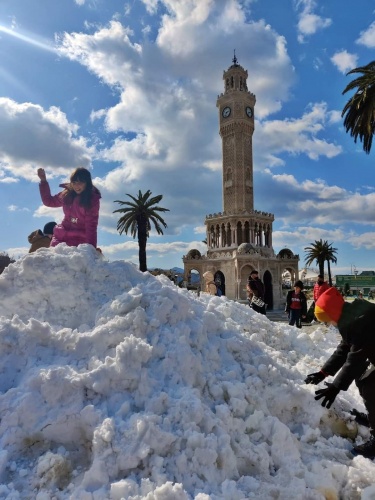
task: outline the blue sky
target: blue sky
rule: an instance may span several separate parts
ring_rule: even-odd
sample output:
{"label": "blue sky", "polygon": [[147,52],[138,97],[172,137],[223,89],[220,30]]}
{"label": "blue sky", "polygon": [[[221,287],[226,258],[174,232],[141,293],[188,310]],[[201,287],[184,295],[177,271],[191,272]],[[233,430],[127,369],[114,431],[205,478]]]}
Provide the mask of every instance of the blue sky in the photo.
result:
{"label": "blue sky", "polygon": [[375,269],[375,190],[373,153],[367,156],[345,131],[340,113],[351,94],[341,95],[345,87],[354,78],[346,73],[375,59],[375,2],[366,0],[343,1],[279,0],[135,0],[129,3],[112,0],[2,0],[0,6],[0,249],[18,257],[28,251],[27,235],[51,220],[61,221],[62,211],[41,206],[36,168],[45,167],[53,193],[77,166],[89,167],[102,196],[98,243],[109,260],[126,259],[138,263],[138,241],[116,232],[115,200],[150,189],[154,195],[163,194],[162,206],[171,210],[164,215],[168,226],[163,237],[152,231],[147,245],[148,267],[182,267],[182,256],[194,247],[204,252],[205,216],[222,210],[221,175],[221,143],[218,131],[217,95],[223,91],[222,71],[230,67],[234,48],[240,64],[249,71],[248,89],[256,95],[255,130],[253,141],[255,209],[275,213],[273,245],[276,252],[286,246],[301,256],[300,268],[305,261],[304,247],[321,237],[338,249],[338,262],[332,271],[338,274]]}

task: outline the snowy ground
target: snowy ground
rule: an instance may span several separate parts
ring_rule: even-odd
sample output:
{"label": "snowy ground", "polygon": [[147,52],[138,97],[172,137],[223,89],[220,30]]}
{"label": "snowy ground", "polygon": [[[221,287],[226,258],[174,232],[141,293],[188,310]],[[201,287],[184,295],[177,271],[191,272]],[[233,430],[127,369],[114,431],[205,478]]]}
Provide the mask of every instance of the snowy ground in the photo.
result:
{"label": "snowy ground", "polygon": [[0,404],[0,499],[156,500],[325,499],[375,499],[375,463],[362,457],[353,458],[350,451],[354,440],[358,443],[368,438],[368,430],[350,421],[348,412],[353,407],[364,410],[355,385],[339,395],[330,411],[314,400],[315,386],[303,384],[304,376],[318,369],[338,343],[338,331],[321,327],[298,330],[285,324],[272,322],[242,304],[204,294],[198,298],[194,293],[178,288],[166,278],[140,273],[134,266],[122,261],[106,262],[91,246],[83,245],[76,249],[61,245],[53,249],[42,249],[9,266],[0,277],[0,347],[1,351]]}

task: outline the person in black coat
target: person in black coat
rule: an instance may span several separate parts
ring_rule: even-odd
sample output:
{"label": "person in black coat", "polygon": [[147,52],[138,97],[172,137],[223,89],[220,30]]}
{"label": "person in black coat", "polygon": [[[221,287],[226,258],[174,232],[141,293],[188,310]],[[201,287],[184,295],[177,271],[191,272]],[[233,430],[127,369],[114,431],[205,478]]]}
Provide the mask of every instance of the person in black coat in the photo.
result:
{"label": "person in black coat", "polygon": [[262,314],[266,315],[266,305],[264,301],[265,293],[265,288],[263,282],[259,279],[259,275],[258,271],[254,269],[251,272],[248,278],[247,287],[248,298],[249,306],[255,311]]}
{"label": "person in black coat", "polygon": [[303,282],[299,280],[294,283],[294,290],[289,290],[286,299],[286,304],[285,311],[289,317],[289,325],[293,326],[294,324],[298,328],[302,328],[302,318],[306,318],[307,312],[307,300],[305,294],[302,292],[303,288]]}
{"label": "person in black coat", "polygon": [[[318,384],[327,377],[336,375],[332,383],[325,383],[327,388],[317,390],[315,400],[322,399],[322,406],[330,408],[336,397],[341,390],[347,390],[353,381],[355,381],[368,413],[367,423],[370,428],[371,437],[368,441],[361,445],[354,446],[352,452],[356,455],[361,455],[371,459],[375,458],[375,319],[375,305],[367,301],[355,299],[352,303],[345,302],[338,290],[332,287],[321,295],[315,305],[315,313],[319,321],[330,323],[337,327],[341,335],[342,339],[334,352],[324,364],[319,372],[309,374],[305,380],[306,384]],[[353,415],[360,415],[355,409]]]}

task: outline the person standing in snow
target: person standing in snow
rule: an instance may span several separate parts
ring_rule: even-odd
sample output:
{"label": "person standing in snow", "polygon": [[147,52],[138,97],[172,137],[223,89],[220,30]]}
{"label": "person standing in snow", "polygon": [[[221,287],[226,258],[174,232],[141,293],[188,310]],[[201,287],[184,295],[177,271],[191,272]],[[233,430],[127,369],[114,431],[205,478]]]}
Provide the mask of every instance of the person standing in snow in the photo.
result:
{"label": "person standing in snow", "polygon": [[[332,383],[325,383],[327,388],[316,390],[315,400],[323,399],[321,405],[330,408],[340,390],[346,391],[354,380],[355,381],[368,413],[367,420],[371,435],[369,441],[353,447],[352,454],[361,455],[371,459],[375,458],[375,337],[374,333],[375,317],[375,305],[365,301],[356,299],[351,303],[345,302],[339,291],[332,287],[322,294],[317,301],[315,308],[315,313],[319,321],[328,323],[338,327],[342,339],[335,351],[326,362],[319,372],[309,374],[305,380],[307,384],[318,384],[327,377],[336,375]],[[354,409],[351,413],[356,416],[367,417]],[[356,418],[358,422],[363,424],[366,418],[361,421]]]}
{"label": "person standing in snow", "polygon": [[[318,281],[314,284],[313,291],[313,295],[314,307],[316,302],[319,298],[329,287],[328,283],[324,281],[324,279],[323,275],[318,275],[317,280]],[[315,311],[314,310],[314,315],[312,323],[318,322],[318,321],[315,315]]]}
{"label": "person standing in snow", "polygon": [[266,305],[264,301],[265,291],[264,285],[260,279],[258,271],[254,269],[251,272],[248,279],[247,286],[248,299],[250,307],[255,311],[261,314],[266,315]]}
{"label": "person standing in snow", "polygon": [[53,236],[53,230],[56,225],[56,222],[50,222],[44,225],[43,233],[40,229],[33,232],[28,236],[28,240],[31,245],[30,250],[29,248],[29,253],[35,252],[38,248],[47,248],[50,246],[51,240]]}
{"label": "person standing in snow", "polygon": [[285,311],[289,316],[289,325],[293,326],[294,324],[298,328],[302,328],[302,318],[306,318],[307,312],[307,300],[305,294],[302,292],[303,288],[303,282],[299,280],[294,283],[294,290],[289,290],[286,299],[286,304]]}
{"label": "person standing in snow", "polygon": [[64,242],[69,246],[75,246],[86,243],[97,247],[97,230],[101,195],[98,189],[93,185],[90,172],[84,168],[78,168],[71,174],[69,183],[59,185],[64,189],[60,192],[52,197],[44,169],[39,168],[37,172],[40,182],[39,187],[42,201],[45,206],[52,207],[62,207],[64,214],[63,222],[55,226],[51,246],[52,247]]}

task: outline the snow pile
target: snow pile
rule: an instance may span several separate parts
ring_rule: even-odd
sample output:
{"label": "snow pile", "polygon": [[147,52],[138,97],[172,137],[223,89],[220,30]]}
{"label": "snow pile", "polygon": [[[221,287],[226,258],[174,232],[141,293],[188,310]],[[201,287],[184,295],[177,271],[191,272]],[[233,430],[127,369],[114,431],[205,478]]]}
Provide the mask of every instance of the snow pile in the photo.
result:
{"label": "snow pile", "polygon": [[[329,412],[313,399],[315,387],[303,384],[304,377],[319,367],[339,341],[337,331],[318,328],[311,336],[293,327],[272,322],[241,304],[204,294],[200,296],[178,288],[166,278],[139,273],[134,266],[124,262],[107,262],[89,245],[72,248],[60,246],[30,254],[6,269],[0,277],[0,346],[1,352],[0,413],[0,497],[9,499],[156,500],[188,499],[203,500],[264,498],[295,499],[375,498],[375,464],[369,460],[350,456],[352,441],[337,434],[340,429],[355,437],[358,429],[354,423],[344,424],[342,420],[353,406],[363,411],[363,405],[355,387],[340,395]],[[361,427],[356,441],[366,439],[368,431]]]}

